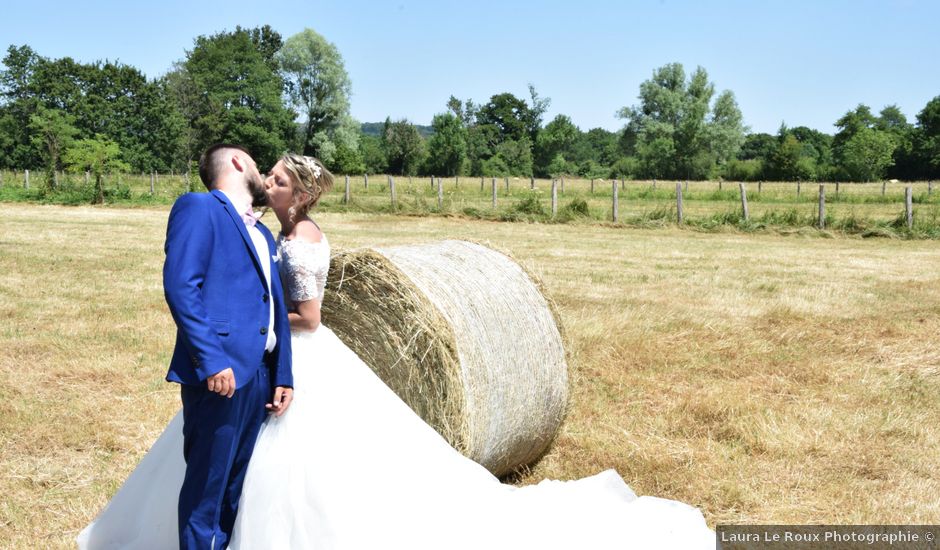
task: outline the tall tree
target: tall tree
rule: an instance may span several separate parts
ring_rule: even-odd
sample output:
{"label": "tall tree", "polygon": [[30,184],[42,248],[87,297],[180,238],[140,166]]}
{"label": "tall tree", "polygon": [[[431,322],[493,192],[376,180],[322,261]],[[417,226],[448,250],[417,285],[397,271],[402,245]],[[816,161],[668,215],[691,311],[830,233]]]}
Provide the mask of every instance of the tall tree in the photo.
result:
{"label": "tall tree", "polygon": [[104,199],[102,177],[104,173],[126,171],[130,168],[121,158],[121,152],[118,144],[101,135],[97,135],[93,138],[88,138],[76,141],[65,153],[64,160],[67,165],[74,169],[82,171],[88,171],[95,176],[95,191],[93,199],[94,203],[102,203]]}
{"label": "tall tree", "polygon": [[861,128],[843,145],[843,165],[852,179],[859,181],[873,181],[884,177],[886,169],[893,164],[892,154],[896,146],[894,139],[887,133],[868,128]]}
{"label": "tall tree", "polygon": [[843,150],[846,143],[860,131],[867,128],[874,128],[876,119],[867,105],[859,104],[856,108],[847,112],[835,122],[835,126],[840,130],[833,136],[833,152],[836,163],[843,164]]}
{"label": "tall tree", "polygon": [[[307,28],[287,39],[277,55],[292,106],[303,116],[301,143],[304,154],[319,156],[327,164],[331,163],[330,155],[324,154],[323,147],[337,147],[337,132],[349,116],[351,84],[341,56],[336,46],[311,29]],[[359,143],[351,141],[349,136],[343,146],[349,148],[357,148]]]}
{"label": "tall tree", "polygon": [[54,173],[62,167],[61,158],[64,151],[71,143],[78,131],[73,125],[74,117],[61,111],[48,109],[41,107],[36,114],[31,116],[29,128],[32,134],[32,140],[43,152],[46,168],[46,184],[51,189],[54,182]]}
{"label": "tall tree", "polygon": [[424,159],[425,149],[423,140],[414,125],[403,119],[395,122],[387,120],[383,134],[383,144],[388,164],[388,171],[395,174],[408,175],[413,175],[417,173],[419,167]]}
{"label": "tall tree", "polygon": [[33,168],[41,165],[41,150],[37,148],[31,138],[29,129],[30,119],[35,113],[39,103],[31,89],[30,85],[37,67],[43,60],[35,51],[25,45],[18,47],[10,45],[3,60],[5,68],[0,74],[0,138],[4,143],[0,166],[7,168]]}
{"label": "tall tree", "polygon": [[495,129],[496,144],[509,140],[518,141],[530,134],[532,119],[532,114],[526,103],[509,92],[492,96],[489,102],[483,105],[479,110],[476,117],[478,125],[491,126]]}
{"label": "tall tree", "polygon": [[460,174],[467,155],[466,131],[460,119],[452,113],[436,114],[431,122],[435,132],[428,141],[428,163],[427,170],[432,174],[451,177]]}
{"label": "tall tree", "polygon": [[[283,80],[266,56],[280,40],[274,31],[252,33],[238,26],[234,32],[223,32],[210,36],[199,36],[182,66],[197,93],[189,121],[195,131],[198,151],[215,142],[226,141],[240,143],[250,150],[261,166],[271,166],[292,140],[295,133],[294,114],[282,101]],[[259,49],[259,38],[264,47]]]}
{"label": "tall tree", "polygon": [[560,155],[566,162],[574,159],[575,147],[581,136],[581,132],[568,116],[559,114],[538,134],[538,140],[535,147],[536,173],[543,178],[552,174],[548,166],[554,162],[557,169],[558,163],[553,161]]}
{"label": "tall tree", "polygon": [[917,116],[917,132],[915,136],[916,156],[919,160],[927,177],[940,177],[940,96],[936,96],[927,103]]}
{"label": "tall tree", "polygon": [[528,113],[528,119],[527,123],[529,132],[529,138],[531,143],[536,144],[541,127],[543,116],[551,104],[551,99],[540,97],[533,84],[529,83],[528,86],[530,97],[530,105]]}
{"label": "tall tree", "polygon": [[893,162],[887,171],[887,177],[912,180],[917,178],[922,171],[914,153],[914,139],[915,129],[913,125],[908,122],[906,117],[897,105],[888,105],[881,110],[875,122],[875,129],[890,135],[894,141],[895,147],[892,157]]}
{"label": "tall tree", "polygon": [[718,161],[725,161],[732,157],[743,142],[744,128],[734,97],[730,92],[723,92],[713,108],[714,87],[703,68],[698,67],[687,80],[682,64],[672,63],[656,69],[651,78],[640,85],[639,105],[621,108],[618,115],[628,121],[624,130],[625,149],[628,154],[636,151],[646,176],[698,178],[706,177]]}
{"label": "tall tree", "polygon": [[707,126],[708,130],[708,140],[715,162],[720,166],[735,158],[744,142],[747,129],[743,122],[743,117],[735,99],[733,92],[725,90],[717,97]]}

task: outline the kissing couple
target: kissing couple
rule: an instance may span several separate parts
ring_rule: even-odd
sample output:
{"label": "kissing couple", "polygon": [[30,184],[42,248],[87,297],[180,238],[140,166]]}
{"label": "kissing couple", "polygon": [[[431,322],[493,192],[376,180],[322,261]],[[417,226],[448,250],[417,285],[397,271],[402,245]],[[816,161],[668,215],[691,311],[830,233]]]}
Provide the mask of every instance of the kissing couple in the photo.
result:
{"label": "kissing couple", "polygon": [[[166,299],[177,328],[177,339],[166,380],[180,385],[182,408],[101,513],[77,537],[81,549],[266,549],[271,548],[357,550],[385,549],[668,548],[713,548],[715,538],[698,509],[676,501],[636,495],[613,469],[576,481],[547,481],[521,488],[503,484],[482,466],[462,455],[406,405],[351,349],[320,321],[320,310],[330,262],[330,243],[310,213],[333,184],[333,176],[318,159],[287,153],[262,177],[249,151],[235,144],[215,144],[200,157],[199,174],[209,193],[187,193],[178,199],[169,213],[163,274]],[[281,226],[277,239],[259,220],[254,207],[270,207]]]}

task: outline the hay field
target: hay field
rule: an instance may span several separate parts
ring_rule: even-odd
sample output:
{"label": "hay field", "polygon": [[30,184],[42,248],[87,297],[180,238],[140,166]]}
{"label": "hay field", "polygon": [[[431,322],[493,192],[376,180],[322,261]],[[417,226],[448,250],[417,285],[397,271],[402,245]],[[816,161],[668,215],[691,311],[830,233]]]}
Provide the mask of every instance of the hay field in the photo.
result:
{"label": "hay field", "polygon": [[[598,226],[501,223],[442,218],[325,214],[318,218],[334,246],[389,245],[445,238],[488,240],[537,268],[560,305],[574,356],[571,412],[554,447],[542,461],[515,481],[526,485],[545,477],[571,479],[615,467],[638,493],[679,499],[701,507],[711,525],[720,522],[801,523],[939,523],[940,507],[940,251],[933,242],[695,232],[675,229],[629,229]],[[0,204],[4,226],[0,247],[0,547],[65,547],[117,488],[179,406],[176,388],[162,381],[175,333],[159,283],[167,208],[129,209]]]}

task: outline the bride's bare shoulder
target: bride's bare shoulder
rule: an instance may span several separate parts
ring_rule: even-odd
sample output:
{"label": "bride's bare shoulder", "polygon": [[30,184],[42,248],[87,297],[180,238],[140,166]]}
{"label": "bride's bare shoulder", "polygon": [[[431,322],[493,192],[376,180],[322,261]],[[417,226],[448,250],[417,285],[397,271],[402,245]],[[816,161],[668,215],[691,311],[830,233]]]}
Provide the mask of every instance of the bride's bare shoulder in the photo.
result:
{"label": "bride's bare shoulder", "polygon": [[310,242],[314,243],[321,242],[323,238],[323,234],[320,228],[316,223],[309,219],[304,219],[296,224],[294,234],[294,240],[298,240],[304,242]]}

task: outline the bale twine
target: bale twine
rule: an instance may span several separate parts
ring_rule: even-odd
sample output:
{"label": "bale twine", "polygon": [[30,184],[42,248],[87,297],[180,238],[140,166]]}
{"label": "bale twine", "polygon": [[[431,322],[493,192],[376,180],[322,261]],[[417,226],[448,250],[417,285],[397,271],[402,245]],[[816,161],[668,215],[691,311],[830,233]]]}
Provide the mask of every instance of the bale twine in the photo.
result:
{"label": "bale twine", "polygon": [[322,308],[324,322],[384,380],[404,401],[460,451],[499,476],[536,460],[546,451],[564,419],[568,396],[567,364],[560,331],[551,303],[541,293],[538,285],[521,266],[507,256],[480,244],[462,241],[443,241],[420,245],[364,249],[334,253]]}

